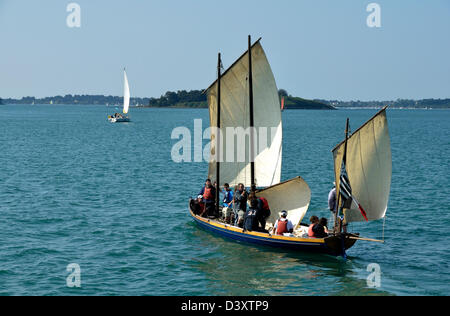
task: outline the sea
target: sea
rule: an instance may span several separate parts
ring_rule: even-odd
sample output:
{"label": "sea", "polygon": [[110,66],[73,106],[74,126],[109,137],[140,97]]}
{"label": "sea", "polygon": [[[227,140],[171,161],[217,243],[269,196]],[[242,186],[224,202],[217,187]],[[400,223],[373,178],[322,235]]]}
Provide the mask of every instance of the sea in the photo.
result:
{"label": "sea", "polygon": [[[391,140],[393,168],[390,198],[386,220],[354,224],[349,228],[367,238],[384,239],[385,244],[359,241],[349,250],[347,259],[325,255],[301,253],[239,243],[219,237],[196,226],[188,212],[188,199],[198,194],[207,176],[208,163],[203,159],[195,159],[194,122],[201,119],[203,130],[210,124],[207,109],[168,109],[130,108],[131,123],[110,124],[106,116],[119,110],[115,107],[70,105],[1,105],[0,114],[0,295],[66,295],[241,296],[420,295],[450,295],[450,110],[387,110]],[[332,148],[344,138],[346,118],[350,118],[350,130],[355,130],[375,114],[377,110],[347,110],[327,111],[287,110],[283,113],[283,148],[282,181],[300,175],[309,185],[313,194],[307,216],[330,217],[326,198],[334,182]],[[179,139],[174,131],[178,128],[191,131],[192,161],[174,162],[172,151]]]}

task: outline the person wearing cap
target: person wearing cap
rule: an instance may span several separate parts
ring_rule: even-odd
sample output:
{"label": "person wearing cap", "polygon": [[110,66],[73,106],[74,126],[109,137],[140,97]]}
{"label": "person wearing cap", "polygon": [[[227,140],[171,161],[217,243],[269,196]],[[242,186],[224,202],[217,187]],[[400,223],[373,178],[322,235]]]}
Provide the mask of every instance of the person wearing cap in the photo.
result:
{"label": "person wearing cap", "polygon": [[330,211],[334,213],[337,211],[336,193],[336,185],[334,181],[333,183],[334,185],[332,189],[329,193],[328,198],[328,203]]}
{"label": "person wearing cap", "polygon": [[282,235],[285,233],[292,233],[294,228],[294,226],[292,222],[288,219],[287,218],[287,211],[283,210],[280,215],[281,215],[280,219],[277,220],[274,226],[273,231],[274,231],[276,235]]}

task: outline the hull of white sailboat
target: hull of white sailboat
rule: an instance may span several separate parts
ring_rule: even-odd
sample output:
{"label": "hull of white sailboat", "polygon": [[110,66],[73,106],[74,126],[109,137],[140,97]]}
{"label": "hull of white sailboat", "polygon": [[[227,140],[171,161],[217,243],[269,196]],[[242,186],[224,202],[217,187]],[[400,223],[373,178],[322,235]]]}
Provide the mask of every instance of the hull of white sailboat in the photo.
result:
{"label": "hull of white sailboat", "polygon": [[108,117],[108,121],[112,123],[119,123],[130,122],[130,118],[126,117],[122,118]]}

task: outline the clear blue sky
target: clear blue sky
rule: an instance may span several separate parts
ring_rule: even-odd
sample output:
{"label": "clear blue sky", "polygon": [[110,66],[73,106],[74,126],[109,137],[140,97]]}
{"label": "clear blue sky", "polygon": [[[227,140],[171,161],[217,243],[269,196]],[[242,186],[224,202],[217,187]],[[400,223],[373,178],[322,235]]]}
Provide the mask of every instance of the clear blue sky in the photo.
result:
{"label": "clear blue sky", "polygon": [[[145,0],[110,1],[102,0],[41,0],[0,0],[0,97],[45,96],[72,94],[95,94],[122,95],[122,68],[126,66],[133,97],[157,97],[169,90],[205,89],[215,78],[217,52],[222,51],[224,66],[228,66],[246,50],[248,33],[255,39],[261,37],[279,87],[287,90],[290,94],[307,98],[350,100],[390,100],[400,98],[450,98],[450,0],[381,0],[375,1],[337,0]],[[367,16],[366,7],[371,1],[381,5],[381,28],[369,28],[366,23]],[[71,1],[81,5],[81,28],[68,28],[66,7]]]}

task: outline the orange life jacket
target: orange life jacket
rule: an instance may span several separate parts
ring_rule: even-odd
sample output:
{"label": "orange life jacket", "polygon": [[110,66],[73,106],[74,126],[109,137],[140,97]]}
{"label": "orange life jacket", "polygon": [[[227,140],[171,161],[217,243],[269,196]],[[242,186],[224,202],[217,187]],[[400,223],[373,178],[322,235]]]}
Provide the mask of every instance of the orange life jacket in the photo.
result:
{"label": "orange life jacket", "polygon": [[209,187],[205,187],[204,193],[203,195],[203,199],[206,200],[213,200],[214,198],[212,192],[212,187],[208,188]]}
{"label": "orange life jacket", "polygon": [[288,232],[287,226],[288,224],[288,220],[283,221],[280,219],[279,218],[277,225],[276,233],[277,235],[281,235]]}

